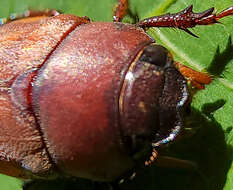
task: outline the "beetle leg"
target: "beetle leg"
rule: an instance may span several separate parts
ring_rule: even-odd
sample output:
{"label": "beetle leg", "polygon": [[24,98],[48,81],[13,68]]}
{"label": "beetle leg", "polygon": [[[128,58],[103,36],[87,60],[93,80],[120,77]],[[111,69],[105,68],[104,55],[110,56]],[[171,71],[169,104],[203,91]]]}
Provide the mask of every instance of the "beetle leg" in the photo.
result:
{"label": "beetle leg", "polygon": [[150,156],[149,160],[145,161],[145,166],[148,166],[151,165],[156,159],[157,161],[158,153],[155,149],[156,148],[153,148],[151,156]]}
{"label": "beetle leg", "polygon": [[190,82],[192,86],[196,87],[198,89],[204,89],[206,84],[207,84],[211,83],[212,79],[211,76],[206,73],[196,71],[178,62],[175,62],[175,65],[176,67],[185,78]]}
{"label": "beetle leg", "polygon": [[116,22],[120,22],[126,14],[128,9],[128,0],[119,0],[117,4],[114,12],[113,21]]}
{"label": "beetle leg", "polygon": [[211,14],[199,19],[195,21],[197,25],[208,25],[216,23],[218,23],[218,20],[224,17],[231,15],[233,15],[233,6],[230,7],[224,10],[218,14],[217,15],[215,14]]}
{"label": "beetle leg", "polygon": [[11,13],[9,17],[10,18],[0,18],[0,25],[2,25],[9,22],[22,19],[27,19],[31,21],[33,18],[34,16],[34,18],[49,17],[55,16],[61,14],[58,11],[49,9],[37,11],[38,10],[34,10],[28,9],[30,10],[27,10],[20,14],[21,13]]}
{"label": "beetle leg", "polygon": [[194,162],[186,160],[184,160],[172,157],[164,156],[158,156],[158,152],[154,149],[153,148],[152,155],[149,160],[145,162],[145,166],[149,166],[153,164],[157,164],[155,165],[166,168],[182,169],[193,170],[197,170],[198,168],[197,164]]}
{"label": "beetle leg", "polygon": [[159,156],[156,162],[154,163],[158,166],[166,168],[183,169],[190,170],[194,170],[194,171],[198,169],[198,165],[194,162],[186,160],[176,158],[172,157],[164,156]]}
{"label": "beetle leg", "polygon": [[170,14],[170,13],[158,16],[147,18],[137,23],[137,26],[145,28],[146,27],[170,27],[182,29],[195,37],[199,37],[194,34],[187,29],[190,28],[197,26],[195,25],[208,25],[216,23],[219,23],[218,20],[224,17],[231,15],[233,15],[233,6],[230,7],[224,10],[218,14],[213,13],[214,9],[213,7],[203,12],[199,13],[195,13],[192,11],[193,7],[193,5],[192,5],[179,12],[174,14]]}
{"label": "beetle leg", "polygon": [[156,166],[158,166],[163,168],[176,169],[183,170],[187,171],[194,172],[198,175],[203,183],[204,184],[206,184],[206,178],[200,170],[198,164],[196,162],[182,159],[177,158],[173,157],[165,156],[159,156],[156,161],[156,162],[151,163]]}

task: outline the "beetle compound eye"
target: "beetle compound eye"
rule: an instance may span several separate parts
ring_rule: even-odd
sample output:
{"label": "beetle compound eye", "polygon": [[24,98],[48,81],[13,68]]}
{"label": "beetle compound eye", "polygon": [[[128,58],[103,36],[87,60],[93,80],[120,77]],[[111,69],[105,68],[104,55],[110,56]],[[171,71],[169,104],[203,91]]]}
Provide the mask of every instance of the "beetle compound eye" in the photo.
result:
{"label": "beetle compound eye", "polygon": [[170,63],[171,58],[170,57],[167,49],[159,45],[154,44],[150,44],[152,45],[147,46],[144,50],[139,60],[145,62],[161,67],[164,67],[168,64],[166,63]]}

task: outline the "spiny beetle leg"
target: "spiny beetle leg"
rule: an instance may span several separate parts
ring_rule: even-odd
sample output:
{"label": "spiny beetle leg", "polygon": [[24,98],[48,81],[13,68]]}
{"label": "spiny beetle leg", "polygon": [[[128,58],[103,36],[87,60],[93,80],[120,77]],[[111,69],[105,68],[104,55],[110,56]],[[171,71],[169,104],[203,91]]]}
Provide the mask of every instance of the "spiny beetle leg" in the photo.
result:
{"label": "spiny beetle leg", "polygon": [[196,21],[197,23],[197,25],[208,25],[216,23],[218,23],[218,20],[224,17],[231,15],[233,15],[233,6],[230,7],[224,10],[218,14],[217,15],[215,14],[208,15],[205,17],[201,18],[201,19]]}
{"label": "spiny beetle leg", "polygon": [[116,22],[120,22],[126,14],[128,9],[128,0],[119,0],[117,4],[114,12],[113,21]]}
{"label": "spiny beetle leg", "polygon": [[206,73],[196,71],[178,62],[176,62],[174,63],[176,67],[180,72],[187,80],[191,82],[191,85],[197,88],[198,89],[204,89],[206,84],[207,84],[211,83],[212,79],[211,76]]}
{"label": "spiny beetle leg", "polygon": [[0,18],[0,25],[2,25],[9,22],[16,20],[29,18],[36,17],[44,17],[42,16],[48,17],[55,16],[61,13],[58,12],[58,11],[50,9],[41,10],[39,11],[30,9],[28,10],[27,10],[22,13],[11,13],[9,17],[10,18]]}
{"label": "spiny beetle leg", "polygon": [[195,13],[192,11],[193,7],[193,4],[180,12],[174,14],[170,14],[170,13],[158,16],[147,18],[137,23],[137,26],[144,28],[147,27],[169,27],[178,28],[183,30],[195,37],[199,37],[194,34],[187,29],[190,28],[197,26],[195,25],[208,25],[216,23],[218,23],[218,20],[222,18],[233,14],[233,6],[230,7],[224,10],[218,14],[213,13],[214,9],[213,7],[203,12],[199,13]]}

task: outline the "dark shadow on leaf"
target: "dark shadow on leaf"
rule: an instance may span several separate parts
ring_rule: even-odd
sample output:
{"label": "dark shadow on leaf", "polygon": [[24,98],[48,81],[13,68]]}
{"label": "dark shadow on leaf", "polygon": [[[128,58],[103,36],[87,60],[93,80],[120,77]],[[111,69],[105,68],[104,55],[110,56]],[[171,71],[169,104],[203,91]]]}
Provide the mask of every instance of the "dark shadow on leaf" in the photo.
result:
{"label": "dark shadow on leaf", "polygon": [[208,73],[209,73],[217,77],[220,77],[226,66],[233,58],[233,46],[231,37],[229,37],[228,40],[227,46],[223,52],[220,52],[219,45],[217,48],[216,52],[212,61],[210,65],[207,69]]}
{"label": "dark shadow on leaf", "polygon": [[219,124],[211,114],[220,108],[225,104],[225,100],[219,100],[210,104],[205,104],[202,109],[208,117],[204,117],[198,110],[192,110],[191,114],[187,119],[188,127],[196,130],[195,135],[186,137],[169,146],[166,151],[162,153],[163,155],[174,156],[172,157],[188,160],[197,163],[199,167],[198,171],[189,171],[182,169],[179,170],[155,167],[149,168],[138,173],[136,179],[129,184],[122,184],[122,190],[130,189],[141,190],[165,190],[169,189],[178,190],[222,190],[226,181],[227,173],[230,167],[232,161],[231,157],[233,148],[226,145],[224,132]]}
{"label": "dark shadow on leaf", "polygon": [[[219,100],[210,104],[205,104],[202,109],[207,116],[203,116],[198,110],[192,110],[191,114],[185,119],[188,121],[185,127],[193,129],[196,131],[194,135],[181,137],[175,142],[168,146],[160,152],[160,155],[178,158],[195,162],[198,166],[198,170],[193,170],[162,168],[155,165],[138,171],[135,178],[120,185],[120,190],[127,190],[131,189],[138,190],[166,190],[170,189],[177,190],[222,190],[226,180],[227,173],[231,164],[231,157],[233,148],[226,145],[223,131],[219,123],[212,117],[212,113],[224,105],[225,101],[223,100]],[[92,182],[88,182],[88,180],[70,180],[60,179],[54,182],[40,182],[29,188],[28,190],[54,190],[52,189],[61,190],[68,189],[77,190],[81,189],[90,190],[94,190]],[[110,190],[105,186],[101,186],[100,190]]]}
{"label": "dark shadow on leaf", "polygon": [[88,190],[92,190],[93,184],[93,183],[88,180],[72,178],[73,179],[63,178],[58,178],[60,179],[52,180],[47,180],[49,181],[43,180],[37,180],[27,183],[24,185],[24,189],[27,190],[81,190],[79,189]]}
{"label": "dark shadow on leaf", "polygon": [[213,116],[213,115],[216,110],[221,108],[222,107],[223,107],[226,102],[225,100],[221,99],[219,100],[218,100],[213,103],[208,103],[204,105],[203,105],[202,109],[202,113],[206,115],[208,117],[212,119],[214,119]]}

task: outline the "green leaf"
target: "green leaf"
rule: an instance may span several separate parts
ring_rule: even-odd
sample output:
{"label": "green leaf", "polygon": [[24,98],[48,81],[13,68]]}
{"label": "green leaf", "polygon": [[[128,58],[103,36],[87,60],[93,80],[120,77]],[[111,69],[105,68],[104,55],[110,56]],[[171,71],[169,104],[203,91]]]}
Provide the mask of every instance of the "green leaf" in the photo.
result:
{"label": "green leaf", "polygon": [[[233,151],[233,118],[232,116],[233,110],[233,26],[233,15],[221,20],[221,24],[217,24],[210,26],[199,26],[190,30],[200,37],[195,38],[180,30],[168,28],[157,28],[149,29],[148,32],[156,41],[169,49],[174,56],[174,59],[187,65],[198,71],[205,71],[209,72],[213,75],[214,81],[204,89],[195,94],[192,103],[192,113],[187,119],[185,128],[192,128],[191,132],[196,132],[192,135],[187,134],[162,152],[161,154],[196,162],[198,166],[198,170],[188,170],[154,167],[148,168],[140,172],[132,182],[127,182],[120,186],[123,189],[142,189],[147,190],[158,189],[201,190],[199,189],[222,190],[228,190],[233,189],[233,167],[232,163]],[[43,0],[38,1],[34,0],[24,0],[20,1],[14,0],[2,0],[0,8],[0,17],[5,17],[13,12],[19,13],[29,8],[40,9],[48,8],[60,10],[65,13],[74,14],[81,16],[87,16],[94,21],[112,21],[112,11],[116,1],[112,0],[49,0],[51,1]],[[211,7],[215,7],[217,12],[233,5],[233,0],[210,0],[208,1],[198,0],[130,0],[130,9],[132,13],[137,15],[141,19],[156,15],[163,14],[168,12],[173,13],[178,12],[192,4],[194,5],[194,12],[201,12]],[[19,185],[12,180],[8,187],[3,186],[5,190],[12,190],[12,184]],[[3,180],[6,183],[5,177],[1,177],[0,185],[2,189]],[[125,21],[129,22],[133,19],[126,15]],[[19,190],[20,188],[14,187],[13,189]]]}
{"label": "green leaf", "polygon": [[0,174],[0,188],[6,190],[20,190],[22,185],[22,182],[18,179],[11,177],[10,177]]}

